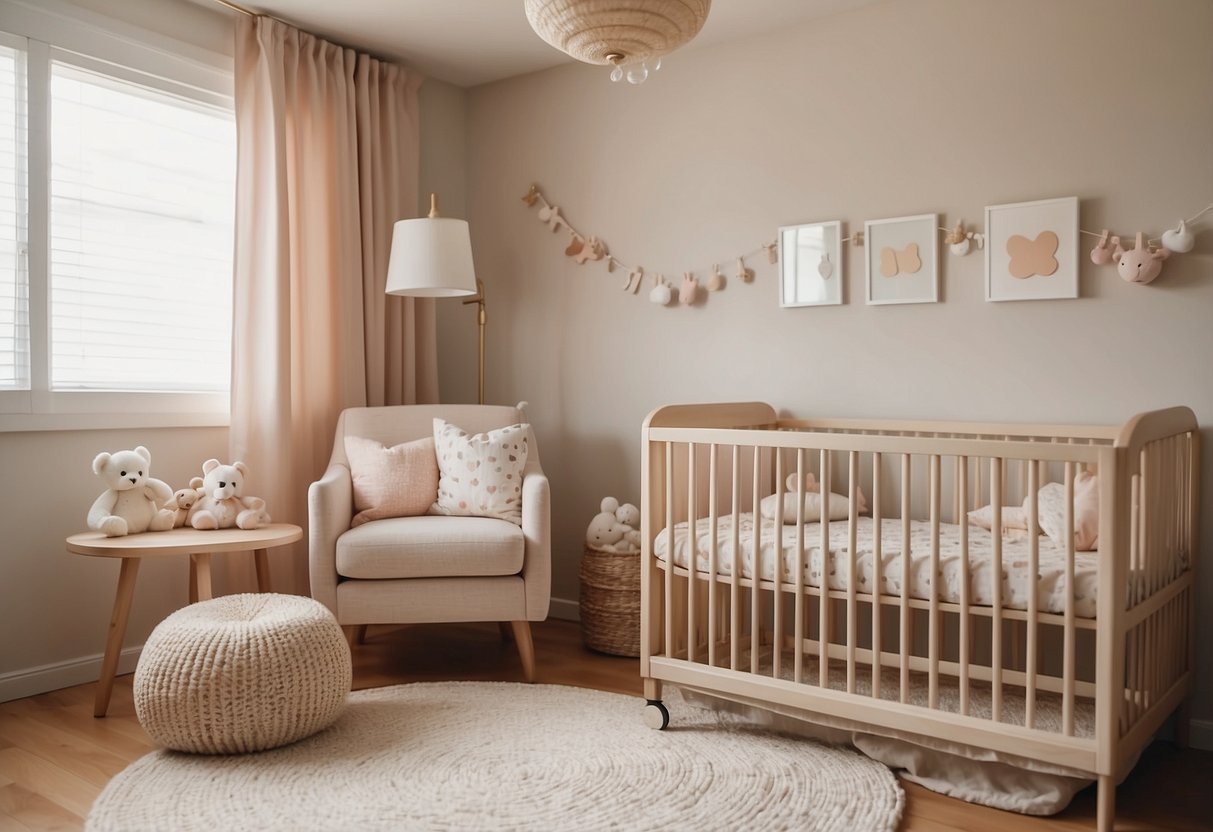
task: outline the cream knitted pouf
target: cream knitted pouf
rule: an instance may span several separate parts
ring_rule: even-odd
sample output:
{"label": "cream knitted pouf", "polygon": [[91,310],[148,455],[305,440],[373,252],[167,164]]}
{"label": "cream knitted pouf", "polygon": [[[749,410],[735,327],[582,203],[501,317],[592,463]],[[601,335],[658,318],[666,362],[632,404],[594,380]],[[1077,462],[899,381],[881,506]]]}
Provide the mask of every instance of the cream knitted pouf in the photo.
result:
{"label": "cream knitted pouf", "polygon": [[325,606],[309,598],[278,594],[240,594],[192,604],[170,615],[153,630],[140,655],[133,683],[137,719],[153,740],[171,749],[199,753],[238,753],[269,749],[303,739],[329,726],[341,712],[351,685],[351,659],[348,645],[339,624]]}

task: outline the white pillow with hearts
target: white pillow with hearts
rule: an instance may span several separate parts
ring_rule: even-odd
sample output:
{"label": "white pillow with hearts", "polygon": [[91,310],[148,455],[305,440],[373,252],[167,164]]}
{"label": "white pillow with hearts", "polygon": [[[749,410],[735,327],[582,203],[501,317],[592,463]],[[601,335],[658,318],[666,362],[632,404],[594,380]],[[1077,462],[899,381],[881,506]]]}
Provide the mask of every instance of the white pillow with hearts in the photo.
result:
{"label": "white pillow with hearts", "polygon": [[521,525],[521,489],[523,472],[528,456],[529,423],[516,424],[483,433],[471,434],[454,424],[435,417],[433,424],[435,446],[440,475],[437,500],[430,509],[431,514],[492,517]]}

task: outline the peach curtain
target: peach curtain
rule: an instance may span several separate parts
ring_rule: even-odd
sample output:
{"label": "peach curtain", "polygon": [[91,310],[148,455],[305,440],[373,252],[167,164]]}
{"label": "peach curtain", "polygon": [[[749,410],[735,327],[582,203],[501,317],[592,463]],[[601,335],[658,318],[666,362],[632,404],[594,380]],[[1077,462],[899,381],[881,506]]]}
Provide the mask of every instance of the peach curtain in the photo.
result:
{"label": "peach curtain", "polygon": [[[238,143],[231,454],[250,465],[249,492],[266,499],[274,520],[306,526],[306,492],[327,466],[338,413],[349,406],[434,402],[438,398],[434,302],[385,296],[384,291],[393,222],[416,215],[419,154],[417,75],[303,32],[279,21],[259,16],[238,20],[235,65],[235,97]],[[308,592],[305,546],[271,551],[275,591]]]}

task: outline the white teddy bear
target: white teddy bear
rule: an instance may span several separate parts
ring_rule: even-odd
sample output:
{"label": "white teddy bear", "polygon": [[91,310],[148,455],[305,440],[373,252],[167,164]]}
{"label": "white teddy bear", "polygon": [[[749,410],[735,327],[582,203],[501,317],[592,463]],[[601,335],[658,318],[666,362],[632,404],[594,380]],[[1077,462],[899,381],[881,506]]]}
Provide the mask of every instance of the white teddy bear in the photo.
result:
{"label": "white teddy bear", "polygon": [[150,477],[150,452],[145,446],[138,446],[133,450],[97,454],[92,465],[94,473],[102,478],[109,488],[95,500],[88,514],[87,523],[89,528],[113,537],[149,531],[160,531],[172,529],[174,514],[162,507],[172,496],[172,490],[164,481]]}
{"label": "white teddy bear", "polygon": [[619,553],[638,553],[640,549],[640,532],[636,527],[640,522],[640,513],[636,506],[629,504],[620,504],[614,497],[605,497],[600,504],[601,512],[592,519],[587,530],[586,541],[588,547],[595,550]]}
{"label": "white teddy bear", "polygon": [[265,501],[260,498],[242,495],[244,479],[247,475],[247,466],[242,462],[238,461],[230,465],[221,464],[217,459],[210,459],[203,463],[204,478],[196,500],[189,509],[188,522],[195,529],[205,530],[235,527],[247,530],[255,529],[271,520],[265,510]]}

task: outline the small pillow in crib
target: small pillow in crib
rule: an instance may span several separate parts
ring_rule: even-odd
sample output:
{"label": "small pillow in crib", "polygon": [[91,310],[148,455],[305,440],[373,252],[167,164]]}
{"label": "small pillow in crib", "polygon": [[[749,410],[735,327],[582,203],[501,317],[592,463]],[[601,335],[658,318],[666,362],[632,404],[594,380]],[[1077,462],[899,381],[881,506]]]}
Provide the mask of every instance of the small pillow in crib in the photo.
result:
{"label": "small pillow in crib", "polygon": [[[1027,508],[1019,506],[1004,506],[1002,510],[1001,522],[1004,537],[1019,538],[1028,536]],[[988,531],[992,531],[994,526],[992,505],[987,505],[968,513],[969,522]]]}
{"label": "small pillow in crib", "polygon": [[[1098,546],[1099,522],[1099,489],[1097,476],[1082,470],[1075,476],[1073,506],[1074,538],[1076,551],[1095,551]],[[1065,489],[1062,483],[1049,483],[1039,488],[1038,515],[1040,528],[1050,539],[1059,545],[1065,546]],[[1025,513],[1032,498],[1028,497],[1024,502]]]}
{"label": "small pillow in crib", "polygon": [[[819,484],[811,472],[805,475],[804,504],[804,522],[817,522],[821,520],[823,500]],[[797,478],[794,473],[787,477],[782,520],[783,524],[795,524],[797,520]],[[850,504],[848,497],[837,493],[830,493],[828,501],[828,518],[833,521],[849,518]],[[777,513],[777,495],[769,495],[760,502],[760,509],[763,519],[773,520]],[[858,514],[867,513],[866,499],[861,489],[857,488]]]}
{"label": "small pillow in crib", "polygon": [[472,435],[456,425],[434,418],[434,438],[440,475],[437,498],[430,510],[432,514],[489,517],[505,520],[521,525],[521,482],[528,455],[529,424],[522,423]]}

